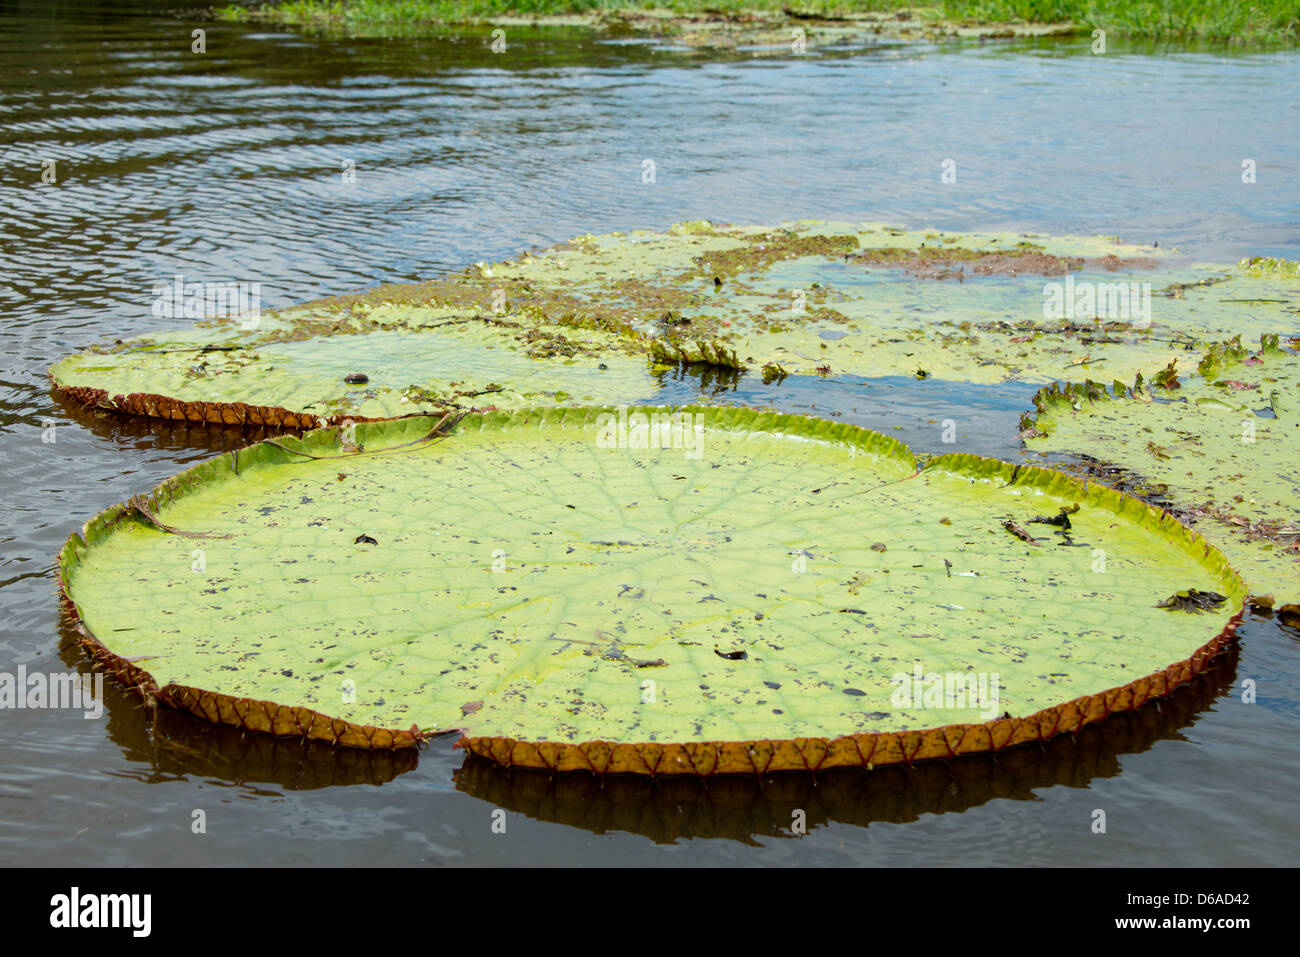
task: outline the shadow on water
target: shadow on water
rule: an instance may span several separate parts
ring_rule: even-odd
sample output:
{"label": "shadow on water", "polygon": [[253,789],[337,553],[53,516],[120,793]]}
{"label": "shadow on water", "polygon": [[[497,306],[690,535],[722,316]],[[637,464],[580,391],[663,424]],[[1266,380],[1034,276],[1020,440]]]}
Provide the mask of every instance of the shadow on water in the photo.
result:
{"label": "shadow on water", "polygon": [[1028,745],[1006,750],[996,756],[980,755],[865,771],[845,769],[815,774],[785,773],[760,777],[732,776],[647,779],[636,776],[555,775],[531,770],[501,768],[482,758],[469,758],[455,775],[456,788],[493,805],[540,820],[564,824],[600,834],[615,831],[638,833],[662,844],[690,838],[726,838],[752,844],[759,838],[799,837],[792,827],[796,810],[804,810],[807,830],[838,823],[865,826],[878,822],[899,823],[913,822],[923,815],[965,811],[997,799],[1036,800],[1035,790],[1053,786],[1088,787],[1095,779],[1119,776],[1122,756],[1148,751],[1161,740],[1176,740],[1234,684],[1239,654],[1234,646],[1197,679],[1165,699],[1038,745]]}

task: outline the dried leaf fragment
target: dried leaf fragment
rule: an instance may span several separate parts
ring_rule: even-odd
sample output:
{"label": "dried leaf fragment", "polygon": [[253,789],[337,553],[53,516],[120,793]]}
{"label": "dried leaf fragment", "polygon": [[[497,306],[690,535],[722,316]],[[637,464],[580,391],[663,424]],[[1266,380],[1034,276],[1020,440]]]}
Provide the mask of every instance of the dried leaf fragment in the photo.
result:
{"label": "dried leaf fragment", "polygon": [[1014,536],[1028,544],[1039,546],[1040,544],[1025,528],[1013,519],[1009,518],[1002,522],[1002,527]]}

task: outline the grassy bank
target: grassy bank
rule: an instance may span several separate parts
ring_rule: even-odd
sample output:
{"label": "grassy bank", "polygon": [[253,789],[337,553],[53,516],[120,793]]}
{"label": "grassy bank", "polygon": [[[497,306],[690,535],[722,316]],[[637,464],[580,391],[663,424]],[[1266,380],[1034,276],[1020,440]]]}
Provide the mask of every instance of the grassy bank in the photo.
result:
{"label": "grassy bank", "polygon": [[660,21],[666,26],[676,17],[721,13],[739,19],[751,13],[767,19],[818,17],[828,18],[909,11],[916,23],[1045,24],[1070,24],[1085,33],[1099,27],[1116,36],[1149,39],[1200,39],[1245,43],[1273,42],[1294,43],[1300,39],[1300,4],[1295,0],[1016,0],[937,0],[924,6],[901,0],[660,0],[646,3],[639,0],[287,0],[281,3],[234,5],[218,8],[215,15],[225,20],[257,20],[292,26],[340,28],[459,23],[505,16],[585,16],[596,22],[611,16],[621,21],[628,15],[651,10],[669,14]]}

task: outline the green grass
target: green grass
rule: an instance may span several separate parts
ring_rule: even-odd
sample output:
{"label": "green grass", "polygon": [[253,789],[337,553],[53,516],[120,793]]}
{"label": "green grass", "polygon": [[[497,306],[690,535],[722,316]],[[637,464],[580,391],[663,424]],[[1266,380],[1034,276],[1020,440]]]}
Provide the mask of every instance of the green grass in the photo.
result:
{"label": "green grass", "polygon": [[1295,0],[1257,0],[1253,2],[1238,0],[944,0],[942,6],[948,16],[977,18],[998,22],[1017,20],[1040,22],[1073,22],[1090,28],[1102,28],[1120,35],[1141,38],[1201,38],[1219,40],[1300,40],[1300,4]]}
{"label": "green grass", "polygon": [[734,14],[746,11],[776,13],[786,6],[807,14],[833,15],[844,12],[920,10],[932,17],[997,24],[1014,22],[1073,23],[1083,31],[1101,28],[1114,35],[1143,39],[1197,39],[1244,42],[1295,42],[1300,39],[1300,0],[1037,0],[938,0],[922,5],[902,0],[646,0],[339,0],[288,0],[278,4],[219,7],[217,17],[228,20],[263,19],[288,25],[376,26],[386,24],[454,23],[508,14],[541,15],[589,14],[604,11],[659,8],[683,14],[708,10]]}

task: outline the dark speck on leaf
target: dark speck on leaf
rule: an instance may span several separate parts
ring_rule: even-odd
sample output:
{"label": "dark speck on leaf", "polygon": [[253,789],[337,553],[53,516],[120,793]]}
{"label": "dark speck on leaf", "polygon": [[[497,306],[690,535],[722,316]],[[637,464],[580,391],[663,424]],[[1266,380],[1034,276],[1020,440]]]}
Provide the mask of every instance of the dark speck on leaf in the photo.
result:
{"label": "dark speck on leaf", "polygon": [[354,540],[354,544],[367,544],[376,545],[378,544],[377,540],[365,534],[361,534]]}
{"label": "dark speck on leaf", "polygon": [[843,693],[853,696],[864,696],[865,692],[859,689],[853,688],[843,688]]}
{"label": "dark speck on leaf", "polygon": [[772,681],[763,681],[764,685],[771,689],[775,690],[779,689],[782,685],[778,682]]}
{"label": "dark speck on leaf", "polygon": [[724,652],[715,648],[714,651],[719,657],[728,660],[744,660],[748,657],[747,652],[743,650],[730,652]]}

